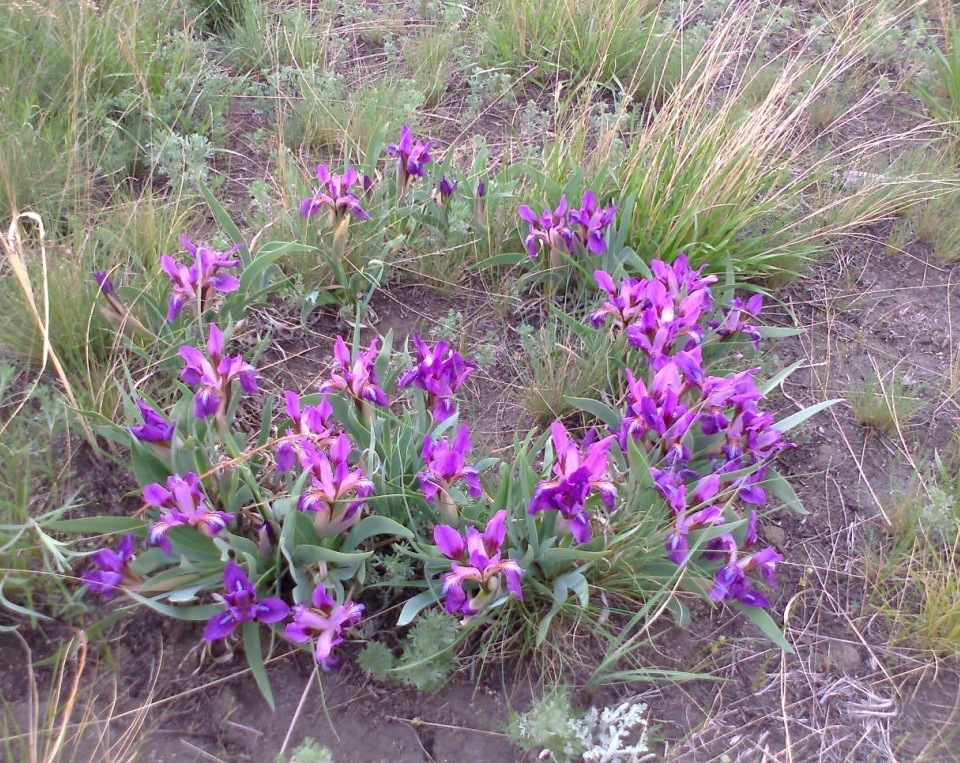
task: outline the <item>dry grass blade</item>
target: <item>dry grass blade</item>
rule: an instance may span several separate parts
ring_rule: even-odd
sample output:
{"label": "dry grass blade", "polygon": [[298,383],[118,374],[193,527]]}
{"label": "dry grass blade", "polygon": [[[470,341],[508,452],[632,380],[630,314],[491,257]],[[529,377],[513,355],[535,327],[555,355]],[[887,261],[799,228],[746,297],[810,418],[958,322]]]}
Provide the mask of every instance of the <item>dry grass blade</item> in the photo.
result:
{"label": "dry grass blade", "polygon": [[[48,265],[46,246],[46,233],[42,218],[34,212],[21,212],[14,217],[5,236],[0,235],[0,240],[7,260],[40,331],[43,341],[41,368],[34,386],[38,383],[49,361],[54,366],[68,399],[75,410],[80,409],[72,387],[61,362],[51,345],[49,329],[50,320],[49,309]],[[20,230],[20,220],[30,220],[36,224],[39,240],[42,275],[43,313],[37,306],[34,289],[25,263],[24,244]],[[87,441],[95,453],[99,450],[94,434],[85,418],[80,417],[80,423]],[[8,420],[17,414],[31,396],[25,395],[12,416]]]}

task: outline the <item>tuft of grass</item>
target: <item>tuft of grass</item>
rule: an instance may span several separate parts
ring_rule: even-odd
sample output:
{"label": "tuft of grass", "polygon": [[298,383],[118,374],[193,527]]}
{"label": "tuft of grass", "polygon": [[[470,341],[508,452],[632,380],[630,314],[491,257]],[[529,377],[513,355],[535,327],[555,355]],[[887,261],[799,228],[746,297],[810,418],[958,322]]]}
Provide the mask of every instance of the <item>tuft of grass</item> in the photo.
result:
{"label": "tuft of grass", "polygon": [[931,247],[936,257],[947,262],[954,262],[960,259],[960,191],[952,190],[934,195],[911,212],[909,219],[912,224],[915,240]]}
{"label": "tuft of grass", "polygon": [[548,320],[537,329],[525,324],[517,330],[530,369],[522,375],[526,380],[522,405],[535,416],[540,425],[562,419],[576,410],[567,397],[589,397],[602,388],[608,376],[608,366],[597,347],[587,347],[583,339],[565,324],[554,318]]}
{"label": "tuft of grass", "polygon": [[921,408],[926,404],[924,400],[907,394],[902,378],[894,371],[886,380],[878,376],[876,381],[868,380],[861,387],[849,393],[848,399],[854,414],[859,422],[876,432],[890,437],[895,435],[913,419]]}
{"label": "tuft of grass", "polygon": [[661,101],[681,79],[695,52],[678,41],[673,23],[657,14],[659,3],[655,0],[609,0],[603,3],[579,3],[572,0],[510,0],[498,4],[482,23],[487,58],[494,64],[505,64],[516,72],[530,75],[543,83],[555,75],[562,80],[591,81],[609,84],[641,101]]}
{"label": "tuft of grass", "polygon": [[86,633],[78,630],[60,652],[53,671],[50,689],[46,697],[41,697],[32,653],[26,642],[18,633],[14,633],[24,651],[28,694],[22,712],[0,700],[0,748],[6,759],[41,763],[74,763],[79,760],[97,760],[106,763],[132,763],[139,759],[148,709],[155,693],[156,675],[149,686],[149,696],[135,709],[121,714],[116,711],[120,699],[116,676],[106,692],[100,690],[89,650]]}
{"label": "tuft of grass", "polygon": [[[543,162],[547,178],[568,178],[579,172],[602,181],[604,190],[619,194],[619,206],[631,214],[628,242],[646,260],[656,257],[671,261],[683,252],[717,270],[731,269],[736,277],[786,277],[797,272],[801,264],[829,241],[890,217],[924,199],[930,190],[918,183],[878,172],[866,182],[846,183],[846,171],[870,167],[904,136],[852,141],[838,137],[828,151],[805,127],[811,105],[831,92],[865,55],[864,43],[856,41],[852,22],[841,28],[846,34],[816,56],[809,41],[785,50],[767,64],[780,72],[760,100],[754,87],[756,63],[766,54],[765,42],[757,42],[750,14],[730,13],[718,21],[691,69],[657,111],[639,113],[622,103],[614,119],[597,129],[590,104],[578,105],[574,96],[568,99],[561,115],[557,138],[546,150]],[[869,107],[879,97],[872,91],[846,112]]]}
{"label": "tuft of grass", "polygon": [[316,7],[312,16],[301,6],[292,7],[284,0],[267,0],[263,2],[250,2],[241,22],[232,29],[226,41],[226,58],[228,62],[242,71],[278,70],[284,67],[294,67],[304,69],[323,64],[327,55],[328,41],[333,25],[332,17],[324,14],[322,7]]}
{"label": "tuft of grass", "polygon": [[930,81],[925,84],[917,83],[913,84],[913,91],[923,102],[932,117],[943,125],[956,139],[960,138],[960,25],[952,11],[944,18],[944,47],[933,45],[929,55],[929,64],[932,76]]}
{"label": "tuft of grass", "polygon": [[[130,268],[133,274],[149,278],[159,271],[159,257],[166,252],[172,255],[181,249],[180,236],[184,233],[193,239],[197,238],[195,231],[201,230],[202,222],[199,209],[190,199],[180,196],[160,193],[146,188],[141,194],[122,190],[116,194],[109,205],[103,208],[92,223],[86,245],[96,249],[95,259],[106,267],[122,266],[121,271],[114,271],[115,281],[122,286],[125,269]],[[78,246],[83,246],[85,241],[81,237]]]}
{"label": "tuft of grass", "polygon": [[882,594],[888,598],[888,609],[898,638],[943,656],[960,654],[960,479],[957,475],[958,460],[955,454],[943,459],[937,453],[934,468],[920,475],[912,491],[894,506],[891,515],[894,546],[884,574],[880,576]]}
{"label": "tuft of grass", "polygon": [[458,44],[457,36],[450,31],[442,29],[428,29],[406,39],[403,45],[402,54],[405,65],[411,73],[414,82],[423,95],[425,107],[435,107],[446,91],[454,70],[453,56]]}

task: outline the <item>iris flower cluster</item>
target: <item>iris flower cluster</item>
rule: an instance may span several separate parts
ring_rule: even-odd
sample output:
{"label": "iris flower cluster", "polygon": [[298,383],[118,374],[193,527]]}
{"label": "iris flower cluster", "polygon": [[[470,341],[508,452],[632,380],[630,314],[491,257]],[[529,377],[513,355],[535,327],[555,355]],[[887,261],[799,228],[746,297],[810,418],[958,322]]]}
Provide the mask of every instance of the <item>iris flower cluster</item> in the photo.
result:
{"label": "iris flower cluster", "polygon": [[658,370],[663,363],[679,351],[689,352],[699,346],[705,334],[702,318],[712,309],[712,298],[709,287],[717,280],[715,275],[701,275],[702,269],[690,269],[686,255],[680,255],[671,266],[657,260],[651,261],[652,279],[624,278],[618,286],[605,271],[595,271],[594,278],[607,297],[602,306],[590,314],[590,322],[596,327],[603,326],[610,318],[613,329],[625,331],[630,345],[641,350],[654,370]]}
{"label": "iris flower cluster", "polygon": [[559,517],[557,528],[560,533],[570,533],[577,543],[588,543],[592,537],[589,523],[588,504],[593,496],[597,496],[607,509],[612,510],[618,491],[608,473],[608,451],[615,438],[611,435],[599,441],[586,440],[580,445],[573,441],[562,423],[554,422],[551,426],[551,437],[555,458],[552,471],[554,479],[541,481],[534,490],[528,513],[535,514],[545,510],[557,510]]}
{"label": "iris flower cluster", "polygon": [[185,364],[180,376],[181,380],[196,388],[194,399],[194,416],[199,419],[216,414],[221,417],[228,409],[231,397],[233,380],[238,380],[243,391],[248,394],[255,394],[258,390],[255,368],[238,355],[232,357],[224,355],[224,336],[216,324],[210,323],[207,346],[208,357],[196,348],[185,345],[180,348],[179,353]]}
{"label": "iris flower cluster", "polygon": [[[691,267],[683,255],[672,264],[651,262],[652,279],[624,278],[618,286],[608,274],[598,270],[594,277],[607,296],[602,306],[589,316],[596,328],[608,323],[612,331],[625,333],[630,344],[639,350],[651,372],[646,380],[626,371],[627,388],[624,412],[617,437],[621,449],[625,451],[631,443],[650,454],[652,482],[669,507],[674,521],[664,543],[670,560],[685,565],[691,557],[691,532],[726,525],[735,517],[734,502],[760,506],[767,500],[762,486],[768,461],[788,445],[775,427],[772,415],[758,409],[763,393],[755,381],[756,368],[725,376],[712,376],[704,369],[702,357],[709,327],[720,341],[739,332],[758,342],[760,331],[746,320],[758,316],[763,303],[758,295],[745,302],[734,300],[721,322],[705,323],[713,304],[709,286],[717,279]],[[707,543],[701,553],[706,560],[722,562],[709,597],[714,600],[732,599],[752,607],[768,604],[745,574],[757,568],[766,583],[773,584],[774,566],[781,558],[774,548],[751,550],[757,543],[755,512],[751,512],[747,533],[738,541],[733,532],[723,533]],[[708,443],[699,453],[692,452],[691,445],[696,437]]]}
{"label": "iris flower cluster", "polygon": [[504,557],[503,546],[506,536],[507,510],[499,510],[490,520],[482,533],[474,527],[468,527],[463,535],[454,527],[440,524],[434,527],[434,542],[442,554],[452,561],[450,572],[444,574],[442,587],[446,612],[462,614],[464,624],[507,593],[522,601],[521,578],[524,572],[516,560]]}
{"label": "iris flower cluster", "polygon": [[361,468],[351,466],[350,459],[352,444],[346,433],[340,433],[326,450],[319,449],[311,441],[301,441],[301,467],[310,474],[308,483],[299,497],[297,506],[298,510],[314,514],[315,533],[321,538],[337,535],[347,530],[359,521],[365,501],[374,491],[374,485]]}
{"label": "iris flower cluster", "polygon": [[426,391],[427,405],[437,423],[446,420],[456,413],[456,403],[453,397],[476,367],[473,363],[451,348],[449,342],[442,340],[432,347],[426,344],[415,332],[412,337],[417,350],[417,363],[399,379],[398,386],[402,388],[413,386]]}
{"label": "iris flower cluster", "polygon": [[474,499],[482,497],[482,490],[477,469],[466,465],[466,453],[471,447],[469,427],[461,426],[451,444],[446,438],[436,441],[430,436],[426,436],[421,455],[425,463],[424,469],[417,474],[425,496],[429,502],[438,504],[441,513],[448,522],[457,523],[459,515],[456,504],[451,495],[451,489],[461,481],[466,485],[469,495]]}
{"label": "iris flower cluster", "polygon": [[322,584],[313,590],[311,605],[300,603],[292,609],[279,597],[260,598],[250,580],[239,565],[231,561],[226,566],[224,572],[224,592],[216,597],[226,605],[225,610],[211,618],[207,623],[203,638],[209,641],[230,637],[239,624],[254,621],[269,624],[283,622],[292,614],[283,634],[294,643],[305,643],[316,637],[314,651],[317,662],[325,671],[338,663],[331,650],[343,641],[342,633],[347,628],[360,622],[363,606],[348,600],[338,605]]}
{"label": "iris flower cluster", "polygon": [[181,235],[181,244],[193,258],[193,262],[189,265],[177,262],[166,253],[161,257],[160,266],[171,279],[172,287],[166,320],[171,323],[175,321],[188,301],[196,301],[200,315],[209,307],[209,299],[214,292],[226,293],[236,291],[241,283],[236,276],[221,271],[237,267],[241,264],[240,259],[232,256],[240,249],[239,243],[224,253],[217,251],[203,243],[194,243],[185,235]]}
{"label": "iris flower cluster", "polygon": [[166,553],[171,553],[170,543],[166,536],[170,529],[180,526],[189,526],[208,537],[214,537],[225,529],[233,520],[233,516],[227,512],[212,509],[202,491],[199,475],[191,472],[183,475],[173,475],[168,478],[165,486],[157,482],[144,486],[143,499],[148,506],[161,509],[159,520],[150,526],[150,541],[161,548]]}
{"label": "iris flower cluster", "polygon": [[399,142],[388,145],[388,155],[397,157],[397,183],[398,193],[402,196],[414,177],[426,177],[426,165],[432,161],[429,151],[433,145],[433,141],[424,142],[415,138],[408,125],[404,124],[401,129]]}
{"label": "iris flower cluster", "polygon": [[296,643],[305,643],[316,637],[314,653],[317,662],[323,670],[329,670],[337,666],[338,660],[332,653],[333,648],[343,642],[342,631],[359,623],[362,617],[364,606],[347,599],[341,604],[337,603],[322,584],[315,587],[309,605],[302,603],[294,606],[292,619],[286,626],[284,634],[287,638]]}
{"label": "iris flower cluster", "polygon": [[617,207],[613,205],[606,207],[599,206],[595,194],[589,190],[582,196],[580,209],[571,209],[566,196],[562,196],[557,207],[552,210],[548,208],[538,215],[527,205],[521,205],[518,209],[518,216],[528,224],[528,234],[525,239],[525,246],[530,259],[536,259],[541,248],[545,249],[550,255],[551,265],[559,264],[561,255],[580,254],[587,252],[600,255],[607,251],[606,231],[612,223]]}
{"label": "iris flower cluster", "polygon": [[338,368],[333,372],[328,380],[321,385],[320,391],[324,393],[346,392],[361,408],[370,403],[385,407],[389,405],[388,397],[379,384],[375,365],[378,353],[378,340],[373,340],[367,350],[359,353],[356,359],[352,359],[350,350],[343,338],[338,335],[334,347],[334,355]]}
{"label": "iris flower cluster", "polygon": [[338,433],[333,417],[333,409],[325,393],[318,405],[301,406],[300,395],[290,390],[284,392],[285,404],[285,411],[294,427],[285,429],[286,439],[279,445],[277,453],[277,469],[282,472],[288,471],[293,468],[299,458],[303,459],[304,455],[303,446],[304,442],[311,444],[315,447],[323,447],[331,445],[337,437]]}
{"label": "iris flower cluster", "polygon": [[[313,196],[302,201],[299,210],[301,217],[310,218],[326,207],[330,218],[331,225],[335,228],[349,215],[363,221],[370,220],[370,216],[362,207],[360,197],[350,189],[360,182],[360,176],[353,167],[346,167],[342,173],[332,173],[327,165],[320,163],[317,168],[317,177],[320,183]],[[364,191],[372,185],[372,180],[365,175],[362,184]]]}

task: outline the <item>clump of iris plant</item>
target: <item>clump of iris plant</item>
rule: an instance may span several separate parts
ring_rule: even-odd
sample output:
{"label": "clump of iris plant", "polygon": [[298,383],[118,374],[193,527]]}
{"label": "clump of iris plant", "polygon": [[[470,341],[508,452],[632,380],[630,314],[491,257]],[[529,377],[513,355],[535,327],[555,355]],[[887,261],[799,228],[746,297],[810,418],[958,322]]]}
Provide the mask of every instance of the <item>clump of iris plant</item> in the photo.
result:
{"label": "clump of iris plant", "polygon": [[450,572],[444,574],[442,587],[446,612],[463,615],[463,624],[509,593],[518,599],[523,600],[521,584],[523,570],[517,561],[504,557],[502,548],[506,537],[507,510],[499,510],[490,520],[482,533],[474,527],[468,527],[463,536],[455,528],[447,525],[436,525],[434,529],[434,542],[442,554],[452,561]]}
{"label": "clump of iris plant", "polygon": [[[312,197],[303,200],[298,210],[303,218],[310,218],[326,207],[332,233],[332,256],[338,260],[344,257],[347,242],[350,217],[363,221],[370,221],[370,216],[363,207],[359,196],[350,189],[361,181],[359,175],[353,167],[346,167],[343,173],[331,173],[327,165],[320,163],[317,168],[317,177],[321,184]],[[362,186],[365,197],[372,193],[372,180],[364,175]]]}
{"label": "clump of iris plant", "polygon": [[605,506],[611,511],[618,492],[608,473],[608,450],[616,437],[612,435],[597,441],[585,441],[580,447],[572,440],[562,423],[554,422],[551,426],[551,438],[555,455],[553,469],[554,479],[542,481],[536,485],[528,511],[530,515],[546,510],[558,511],[557,531],[563,534],[571,534],[577,543],[588,543],[592,537],[589,522],[588,503],[593,495],[598,495]]}
{"label": "clump of iris plant", "polygon": [[355,603],[349,599],[338,605],[322,584],[315,587],[309,605],[302,603],[294,607],[292,621],[285,627],[285,637],[296,643],[305,643],[315,639],[314,653],[316,661],[323,670],[330,670],[338,665],[339,661],[332,653],[332,649],[343,642],[343,631],[350,627],[359,624],[364,608],[362,604]]}
{"label": "clump of iris plant", "polygon": [[453,397],[476,367],[474,363],[466,359],[458,352],[452,349],[449,342],[442,340],[432,347],[426,344],[415,332],[412,337],[417,350],[417,360],[415,365],[400,378],[398,386],[402,388],[413,386],[426,391],[426,404],[434,419],[438,423],[456,414],[456,404]]}
{"label": "clump of iris plant", "polygon": [[167,534],[170,529],[180,526],[190,526],[206,537],[214,537],[225,529],[233,520],[233,516],[227,512],[216,510],[209,506],[201,488],[199,475],[191,472],[182,476],[173,475],[168,478],[165,487],[159,483],[147,484],[143,490],[143,497],[146,505],[163,510],[158,520],[150,526],[150,541],[161,548],[166,553],[170,553],[171,549]]}
{"label": "clump of iris plant", "polygon": [[216,292],[227,293],[236,291],[241,284],[236,276],[221,271],[237,267],[241,264],[241,260],[232,256],[241,248],[239,243],[226,252],[219,252],[203,243],[194,243],[185,235],[181,235],[181,244],[193,258],[193,262],[188,265],[177,262],[167,254],[161,256],[160,265],[171,279],[172,287],[166,320],[171,323],[175,321],[188,301],[197,303],[198,314],[202,314],[208,308],[211,295]]}
{"label": "clump of iris plant", "polygon": [[201,419],[216,414],[221,425],[230,404],[233,380],[238,380],[243,391],[248,394],[257,393],[256,369],[239,355],[231,357],[224,355],[224,340],[222,332],[215,324],[210,323],[207,346],[208,358],[196,348],[185,345],[180,348],[179,353],[186,365],[180,375],[181,380],[196,388],[194,400],[194,417]]}
{"label": "clump of iris plant", "polygon": [[466,485],[469,495],[475,499],[480,498],[482,494],[478,470],[474,467],[466,466],[466,454],[471,446],[469,428],[463,425],[458,431],[452,444],[446,439],[435,441],[430,435],[426,436],[421,454],[425,462],[424,469],[418,473],[418,478],[427,500],[438,505],[440,513],[446,521],[456,524],[459,519],[457,505],[451,494],[452,488],[461,481]]}
{"label": "clump of iris plant", "polygon": [[[759,506],[767,500],[762,484],[769,460],[789,445],[775,427],[773,416],[757,407],[764,394],[755,382],[756,368],[725,376],[713,376],[703,366],[703,351],[710,329],[718,342],[740,332],[757,344],[760,331],[746,320],[756,318],[763,306],[759,294],[746,302],[734,299],[721,322],[705,320],[713,304],[709,286],[717,279],[691,267],[684,255],[671,264],[653,260],[650,279],[624,279],[619,285],[603,270],[594,275],[606,298],[603,305],[590,315],[591,324],[625,334],[630,345],[638,349],[649,370],[645,379],[626,369],[626,405],[617,437],[622,450],[637,446],[648,454],[655,489],[662,495],[672,515],[672,526],[664,539],[668,558],[682,566],[693,558],[690,537],[695,531],[722,527],[738,518],[734,508],[736,502]],[[755,590],[745,574],[757,568],[766,584],[773,585],[775,564],[782,558],[774,548],[750,550],[757,542],[755,512],[751,512],[746,535],[739,542],[733,532],[724,533],[708,542],[698,555],[705,563],[723,561],[709,595],[713,601],[734,600],[749,606],[767,606],[767,600]],[[691,445],[696,437],[710,444],[695,454]]]}
{"label": "clump of iris plant", "polygon": [[117,549],[103,548],[90,555],[91,568],[83,574],[82,580],[87,589],[101,595],[105,599],[109,598],[122,588],[137,589],[142,582],[142,578],[130,569],[130,564],[134,559],[134,539],[132,535],[127,535],[122,538]]}
{"label": "clump of iris plant", "polygon": [[426,165],[433,161],[428,151],[433,146],[433,141],[424,142],[415,138],[408,125],[404,124],[401,129],[399,142],[388,144],[388,154],[397,157],[397,186],[398,198],[403,198],[413,178],[426,176]]}
{"label": "clump of iris plant", "polygon": [[276,623],[285,619],[290,611],[290,607],[278,597],[259,598],[253,585],[243,570],[237,563],[231,561],[226,564],[223,575],[224,592],[215,596],[226,605],[225,611],[214,616],[207,622],[203,636],[204,640],[211,641],[226,638],[233,634],[237,626],[247,622],[255,621],[266,624]]}

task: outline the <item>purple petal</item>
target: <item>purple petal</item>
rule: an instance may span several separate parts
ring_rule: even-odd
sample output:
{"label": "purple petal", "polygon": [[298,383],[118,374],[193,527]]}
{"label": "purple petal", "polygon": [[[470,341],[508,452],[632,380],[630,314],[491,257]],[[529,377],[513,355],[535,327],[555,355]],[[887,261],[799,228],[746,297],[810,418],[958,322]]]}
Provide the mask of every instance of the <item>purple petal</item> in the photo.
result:
{"label": "purple petal", "polygon": [[223,333],[215,323],[210,323],[207,346],[208,352],[211,358],[220,358],[223,354]]}
{"label": "purple petal", "polygon": [[452,527],[445,525],[436,525],[434,528],[434,540],[437,547],[447,558],[454,559],[461,559],[465,548],[463,539],[457,530]]}
{"label": "purple petal", "polygon": [[484,541],[490,546],[499,549],[502,545],[506,536],[506,524],[507,510],[499,510],[491,519],[488,523],[483,535]]}
{"label": "purple petal", "polygon": [[269,624],[278,622],[283,620],[290,614],[290,607],[280,599],[275,597],[271,597],[261,600],[256,607],[256,619],[263,623]]}
{"label": "purple petal", "polygon": [[244,571],[236,562],[229,561],[224,569],[224,587],[229,592],[241,590],[252,590],[252,585]]}
{"label": "purple petal", "polygon": [[236,627],[237,621],[228,610],[215,616],[208,621],[202,638],[207,641],[212,641],[222,639],[232,634]]}
{"label": "purple petal", "polygon": [[171,498],[171,494],[168,490],[158,483],[153,483],[145,486],[143,492],[143,496],[144,500],[148,505],[160,508],[164,507]]}
{"label": "purple petal", "polygon": [[210,284],[217,290],[224,293],[236,291],[240,286],[240,282],[238,278],[232,275],[225,273],[219,273],[210,280]]}

